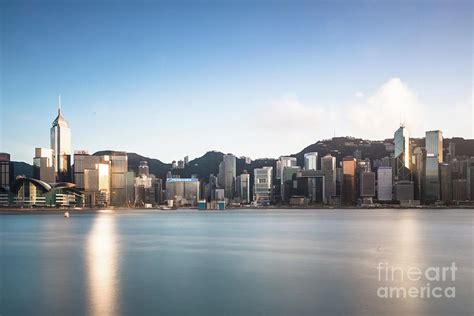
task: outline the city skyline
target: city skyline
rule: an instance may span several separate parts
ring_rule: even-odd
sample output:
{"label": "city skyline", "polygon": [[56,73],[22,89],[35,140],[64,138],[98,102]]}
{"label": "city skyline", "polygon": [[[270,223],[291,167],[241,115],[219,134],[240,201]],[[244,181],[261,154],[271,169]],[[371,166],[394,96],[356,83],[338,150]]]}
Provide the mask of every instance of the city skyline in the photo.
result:
{"label": "city skyline", "polygon": [[[73,131],[72,148],[94,151],[109,149],[135,152],[167,162],[186,156],[198,157],[208,150],[217,150],[255,158],[270,157],[293,153],[318,140],[339,136],[351,136],[375,140],[390,138],[401,121],[406,122],[411,137],[423,137],[425,130],[442,129],[445,138],[456,136],[473,139],[472,99],[471,60],[471,4],[465,2],[429,5],[421,3],[406,4],[361,2],[357,4],[277,4],[273,6],[236,4],[229,6],[198,4],[185,7],[162,4],[145,4],[134,6],[135,16],[129,16],[127,3],[109,7],[106,3],[65,5],[62,1],[44,5],[23,2],[2,4],[2,49],[1,148],[17,160],[30,163],[36,147],[48,147],[49,139],[44,130],[56,112],[57,94],[63,97],[63,112]],[[256,134],[266,142],[254,141]],[[19,129],[17,125],[27,125],[27,129]]]}

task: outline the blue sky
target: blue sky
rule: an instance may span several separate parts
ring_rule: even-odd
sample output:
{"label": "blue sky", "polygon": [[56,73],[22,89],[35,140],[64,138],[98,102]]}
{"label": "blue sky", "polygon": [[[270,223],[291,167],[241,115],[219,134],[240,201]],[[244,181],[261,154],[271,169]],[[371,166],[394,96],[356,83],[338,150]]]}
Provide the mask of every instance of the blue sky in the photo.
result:
{"label": "blue sky", "polygon": [[64,114],[72,128],[73,148],[94,151],[108,149],[132,151],[168,162],[189,155],[192,159],[208,150],[217,150],[253,157],[275,157],[296,152],[320,139],[345,135],[375,139],[390,138],[401,120],[406,122],[412,134],[419,138],[426,129],[441,129],[446,136],[474,137],[472,101],[472,44],[473,40],[472,5],[469,1],[329,1],[325,2],[309,1],[232,1],[122,2],[35,1],[31,2],[3,1],[1,7],[1,127],[0,150],[10,152],[13,159],[31,162],[35,147],[49,147],[49,129],[57,110],[57,96],[61,93]]}

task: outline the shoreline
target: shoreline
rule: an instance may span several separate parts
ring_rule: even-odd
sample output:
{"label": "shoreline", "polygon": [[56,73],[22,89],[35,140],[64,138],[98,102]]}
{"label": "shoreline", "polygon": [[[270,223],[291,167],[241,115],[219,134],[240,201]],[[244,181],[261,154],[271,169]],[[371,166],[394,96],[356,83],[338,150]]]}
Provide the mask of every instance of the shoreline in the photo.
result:
{"label": "shoreline", "polygon": [[182,212],[183,211],[204,212],[208,213],[213,212],[219,213],[229,211],[258,211],[299,210],[312,210],[316,211],[321,210],[384,210],[392,209],[399,210],[448,210],[474,210],[474,206],[425,206],[409,207],[393,205],[393,206],[366,207],[352,206],[298,206],[277,206],[255,207],[229,207],[224,210],[215,210],[211,209],[203,210],[198,210],[197,207],[181,207],[177,209],[164,210],[159,208],[134,208],[120,207],[98,208],[52,208],[48,207],[40,208],[1,207],[0,208],[0,215],[17,214],[60,214],[66,212],[80,214],[80,213],[91,214],[105,212],[119,212],[148,211],[164,213]]}

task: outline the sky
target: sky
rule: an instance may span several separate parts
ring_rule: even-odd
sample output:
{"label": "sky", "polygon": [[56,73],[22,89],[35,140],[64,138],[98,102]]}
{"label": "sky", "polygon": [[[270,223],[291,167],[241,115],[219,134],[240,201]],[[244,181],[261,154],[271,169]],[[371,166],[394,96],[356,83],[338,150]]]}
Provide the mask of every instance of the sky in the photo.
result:
{"label": "sky", "polygon": [[392,137],[400,122],[404,122],[413,137],[423,137],[426,130],[441,129],[446,137],[474,138],[473,83],[473,10],[471,1],[178,1],[171,2],[133,1],[8,1],[0,1],[0,151],[10,153],[13,160],[32,162],[35,147],[49,147],[49,130],[57,112],[58,95],[61,95],[63,114],[71,126],[73,149],[95,151],[108,149],[128,151],[170,162],[188,156],[193,159],[212,149],[253,158],[274,157],[295,153],[315,142],[335,136],[350,136],[379,140]]}

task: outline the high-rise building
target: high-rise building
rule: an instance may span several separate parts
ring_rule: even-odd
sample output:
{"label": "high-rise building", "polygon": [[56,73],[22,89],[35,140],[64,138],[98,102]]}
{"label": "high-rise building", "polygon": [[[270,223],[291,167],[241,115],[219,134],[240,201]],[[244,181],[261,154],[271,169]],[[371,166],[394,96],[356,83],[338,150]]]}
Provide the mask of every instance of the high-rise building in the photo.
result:
{"label": "high-rise building", "polygon": [[7,191],[9,190],[10,184],[10,180],[12,177],[12,172],[10,167],[11,165],[10,158],[10,154],[6,153],[0,153],[0,190],[3,189]]}
{"label": "high-rise building", "polygon": [[277,183],[279,187],[278,191],[280,195],[280,198],[283,199],[285,194],[285,182],[283,179],[283,171],[285,167],[296,167],[297,165],[297,161],[296,157],[292,157],[280,156],[279,160],[276,163],[276,175]]}
{"label": "high-rise building", "polygon": [[414,184],[414,196],[415,200],[424,200],[424,195],[423,197],[424,192],[425,178],[426,152],[423,147],[416,147],[413,151],[412,161],[414,166],[413,176]]}
{"label": "high-rise building", "polygon": [[282,196],[281,194],[282,201],[287,202],[288,202],[292,194],[292,190],[293,192],[296,187],[295,180],[296,174],[300,171],[300,167],[296,166],[284,166],[282,170],[281,184],[282,192]]}
{"label": "high-rise building", "polygon": [[128,171],[128,158],[126,152],[112,152],[110,156],[111,168],[110,167],[111,183],[111,187],[110,204],[114,206],[123,206],[127,204],[126,195],[126,174]]}
{"label": "high-rise building", "polygon": [[450,164],[446,163],[442,163],[439,165],[440,169],[440,178],[441,200],[445,203],[449,204],[453,199],[452,194],[452,185],[451,168]]}
{"label": "high-rise building", "polygon": [[168,178],[166,181],[166,196],[167,200],[174,200],[179,205],[197,205],[197,202],[200,198],[200,183],[199,179],[193,178]]}
{"label": "high-rise building", "polygon": [[377,169],[377,199],[380,201],[391,201],[392,199],[392,168],[390,167],[386,167],[382,166]]}
{"label": "high-rise building", "polygon": [[342,165],[343,178],[342,189],[342,203],[349,205],[351,204],[355,204],[356,200],[356,190],[355,186],[356,182],[356,171],[357,163],[356,159],[351,156],[343,158]]}
{"label": "high-rise building", "polygon": [[412,181],[404,180],[406,181],[401,180],[403,181],[398,181],[395,185],[395,198],[396,200],[401,202],[401,203],[405,204],[406,201],[413,201],[414,199],[414,185]]}
{"label": "high-rise building", "polygon": [[272,197],[272,175],[273,167],[264,167],[260,168],[254,169],[254,201],[258,204],[263,205],[267,205],[271,203]]}
{"label": "high-rise building", "polygon": [[470,158],[468,161],[467,180],[467,186],[468,198],[472,201],[474,201],[474,157],[470,157]]}
{"label": "high-rise building", "polygon": [[370,171],[365,171],[361,173],[360,190],[360,197],[375,197],[375,173]]}
{"label": "high-rise building", "polygon": [[237,195],[240,199],[242,203],[247,204],[251,203],[250,202],[250,175],[245,169],[242,174],[237,177],[236,183],[236,187]]}
{"label": "high-rise building", "polygon": [[317,170],[317,166],[318,154],[317,152],[310,152],[304,154],[304,166],[305,170]]}
{"label": "high-rise building", "polygon": [[432,202],[436,201],[440,199],[440,184],[439,163],[443,162],[443,137],[441,131],[437,130],[438,131],[427,131],[425,139],[426,155],[425,178],[425,187],[424,198],[426,202]]}
{"label": "high-rise building", "polygon": [[395,159],[396,163],[395,176],[396,181],[407,180],[411,180],[411,175],[410,171],[411,167],[410,154],[410,143],[409,134],[407,129],[402,123],[399,128],[394,134],[394,151]]}
{"label": "high-rise building", "polygon": [[83,191],[86,201],[86,205],[93,207],[94,206],[105,206],[110,204],[111,184],[111,176],[110,172],[111,168],[110,161],[110,156],[106,155],[100,156],[91,155],[85,150],[76,150],[74,153],[74,181],[76,185],[76,189]]}
{"label": "high-rise building", "polygon": [[234,196],[235,187],[236,173],[236,158],[234,155],[230,154],[226,154],[223,158],[224,185],[225,195],[226,198],[232,199]]}
{"label": "high-rise building", "polygon": [[468,195],[467,184],[467,180],[465,179],[454,179],[452,183],[452,188],[453,200],[458,201],[464,201],[469,200]]}
{"label": "high-rise building", "polygon": [[56,182],[68,182],[72,181],[71,170],[71,130],[68,123],[65,119],[62,114],[60,101],[59,100],[58,114],[54,121],[53,121],[50,133],[51,147],[53,151],[54,159],[54,168],[56,175]]}
{"label": "high-rise building", "polygon": [[35,156],[33,159],[33,176],[34,178],[45,182],[49,184],[55,182],[55,174],[53,162],[53,150],[45,148],[35,148]]}
{"label": "high-rise building", "polygon": [[297,159],[294,157],[289,157],[281,156],[277,162],[276,165],[276,179],[281,179],[283,169],[286,165],[286,167],[297,166]]}
{"label": "high-rise building", "polygon": [[325,202],[329,204],[331,197],[336,196],[336,158],[329,154],[321,158],[321,169],[324,175],[325,185]]}

